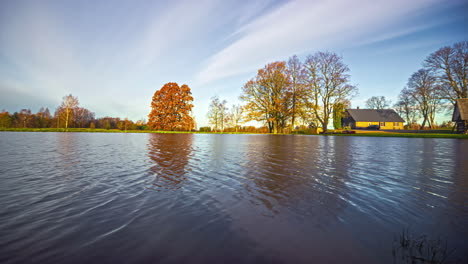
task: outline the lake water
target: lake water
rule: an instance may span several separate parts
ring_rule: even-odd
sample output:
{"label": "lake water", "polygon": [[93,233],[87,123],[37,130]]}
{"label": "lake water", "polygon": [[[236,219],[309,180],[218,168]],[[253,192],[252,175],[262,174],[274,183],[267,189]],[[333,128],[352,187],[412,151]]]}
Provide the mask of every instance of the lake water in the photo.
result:
{"label": "lake water", "polygon": [[465,259],[468,251],[468,140],[446,139],[253,135],[57,133],[28,133],[0,132],[0,263],[284,263],[393,263],[392,250],[394,242],[405,228],[416,234],[446,240],[449,248],[456,250],[449,257]]}

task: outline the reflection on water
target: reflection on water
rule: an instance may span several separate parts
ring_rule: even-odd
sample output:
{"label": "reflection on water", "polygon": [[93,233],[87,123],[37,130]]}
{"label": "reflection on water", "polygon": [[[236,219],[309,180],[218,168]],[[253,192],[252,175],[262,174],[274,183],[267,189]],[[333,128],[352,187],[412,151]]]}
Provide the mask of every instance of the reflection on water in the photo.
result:
{"label": "reflection on water", "polygon": [[158,190],[158,188],[169,189],[179,189],[187,176],[188,170],[187,165],[189,161],[192,150],[192,146],[193,134],[169,134],[163,137],[157,134],[149,134],[148,151],[148,155],[152,163],[150,170],[154,176],[154,180],[152,181],[153,189]]}
{"label": "reflection on water", "polygon": [[81,263],[85,262],[114,263],[120,262],[153,263],[393,263],[391,252],[394,238],[406,227],[414,233],[447,239],[449,248],[456,248],[453,258],[461,258],[468,249],[468,177],[468,140],[438,139],[295,136],[253,135],[39,133],[0,133],[0,263]]}

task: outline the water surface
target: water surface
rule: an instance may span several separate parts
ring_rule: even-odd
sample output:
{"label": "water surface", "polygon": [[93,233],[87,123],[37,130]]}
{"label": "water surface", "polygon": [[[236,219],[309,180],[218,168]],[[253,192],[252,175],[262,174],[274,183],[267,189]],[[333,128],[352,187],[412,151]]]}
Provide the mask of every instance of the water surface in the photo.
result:
{"label": "water surface", "polygon": [[462,258],[468,250],[468,140],[448,139],[296,136],[252,135],[167,134],[42,133],[1,132],[0,140],[0,263],[74,263],[93,262],[110,263],[125,262],[182,263],[393,263],[392,253],[393,241],[406,227],[413,232],[447,240],[449,247],[455,249],[452,258]]}

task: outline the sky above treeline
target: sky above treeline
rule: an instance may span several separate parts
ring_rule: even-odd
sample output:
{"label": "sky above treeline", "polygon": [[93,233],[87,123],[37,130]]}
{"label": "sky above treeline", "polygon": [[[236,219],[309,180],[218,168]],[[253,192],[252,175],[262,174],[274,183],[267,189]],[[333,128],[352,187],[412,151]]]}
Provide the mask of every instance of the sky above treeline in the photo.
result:
{"label": "sky above treeline", "polygon": [[468,1],[456,0],[338,0],[298,1],[254,0],[120,1],[48,1],[1,0],[0,5],[0,108],[12,112],[28,107],[35,113],[41,106],[49,107],[52,113],[67,93],[77,96],[81,105],[96,113],[97,117],[109,116],[134,119],[147,119],[153,94],[167,82],[186,83],[191,87],[194,99],[194,114],[199,127],[207,124],[206,114],[211,97],[216,95],[232,104],[238,103],[242,85],[255,75],[257,70],[270,62],[287,59],[296,54],[301,60],[317,51],[331,51],[341,55],[350,69],[352,83],[359,87],[359,95],[352,100],[352,106],[364,107],[364,101],[372,96],[385,96],[395,102],[398,94],[412,73],[418,70],[426,56],[443,46],[468,39]]}

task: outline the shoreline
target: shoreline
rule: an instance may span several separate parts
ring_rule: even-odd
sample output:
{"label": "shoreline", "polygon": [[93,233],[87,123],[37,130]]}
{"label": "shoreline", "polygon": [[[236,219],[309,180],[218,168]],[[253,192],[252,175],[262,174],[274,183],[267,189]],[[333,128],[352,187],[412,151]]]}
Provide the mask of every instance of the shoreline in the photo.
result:
{"label": "shoreline", "polygon": [[266,135],[305,135],[328,136],[342,136],[375,137],[393,137],[416,138],[445,138],[464,139],[468,139],[468,135],[447,133],[410,133],[388,132],[369,132],[350,134],[333,133],[327,134],[318,134],[288,133],[290,134],[282,133],[275,134],[263,133],[241,132],[210,132],[188,131],[161,131],[139,130],[131,130],[103,129],[75,128],[69,128],[67,131],[63,128],[0,128],[0,132],[60,132],[83,133],[140,133],[163,134],[243,134]]}

